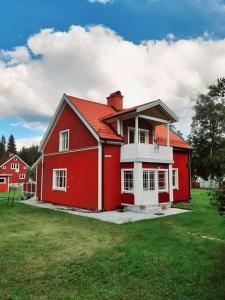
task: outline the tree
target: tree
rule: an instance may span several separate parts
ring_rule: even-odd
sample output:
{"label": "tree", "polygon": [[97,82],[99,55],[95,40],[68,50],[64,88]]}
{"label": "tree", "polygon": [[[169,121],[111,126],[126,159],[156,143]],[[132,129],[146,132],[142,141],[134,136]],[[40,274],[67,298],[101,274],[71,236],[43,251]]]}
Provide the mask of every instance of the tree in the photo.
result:
{"label": "tree", "polygon": [[7,153],[9,154],[11,153],[16,154],[17,152],[15,139],[13,135],[11,134],[9,137],[7,145]]}
{"label": "tree", "polygon": [[170,127],[175,133],[183,139],[183,133],[178,129],[177,128],[174,124],[171,124]]}
{"label": "tree", "polygon": [[4,160],[6,157],[6,140],[4,136],[4,134],[1,138],[0,143],[0,162]]}
{"label": "tree", "polygon": [[34,145],[30,147],[24,147],[20,150],[18,154],[20,158],[24,161],[30,166],[32,166],[36,160],[40,157],[41,153],[38,150],[38,146],[34,146]]}
{"label": "tree", "polygon": [[191,134],[188,141],[193,145],[192,168],[195,174],[206,179],[211,178],[218,178],[225,175],[225,78],[218,79],[216,84],[209,86],[209,92],[206,94],[200,94],[194,107],[194,115],[192,119]]}

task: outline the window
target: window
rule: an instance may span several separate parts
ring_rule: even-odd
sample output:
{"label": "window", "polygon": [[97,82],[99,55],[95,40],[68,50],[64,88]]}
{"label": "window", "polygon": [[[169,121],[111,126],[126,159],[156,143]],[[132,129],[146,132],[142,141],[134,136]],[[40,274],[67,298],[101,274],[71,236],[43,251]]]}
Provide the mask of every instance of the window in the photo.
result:
{"label": "window", "polygon": [[6,169],[6,166],[3,166],[3,169]]}
{"label": "window", "polygon": [[155,190],[155,171],[153,170],[143,170],[143,189],[144,191]]}
{"label": "window", "polygon": [[65,169],[54,169],[53,172],[53,190],[59,190],[66,191],[66,180],[67,170]]}
{"label": "window", "polygon": [[164,192],[166,192],[168,189],[168,185],[167,170],[159,170],[158,173],[158,187],[159,191]]}
{"label": "window", "polygon": [[17,161],[17,159],[18,158],[14,157],[14,161]]}
{"label": "window", "polygon": [[15,169],[13,170],[18,169],[19,169],[19,164],[17,163],[12,163],[11,165],[11,169]]}
{"label": "window", "polygon": [[133,170],[123,170],[123,179],[122,177],[123,181],[122,184],[123,190],[124,192],[129,191],[133,191],[134,184],[133,181]]}
{"label": "window", "polygon": [[172,172],[172,184],[173,188],[178,189],[178,169],[173,169]]}
{"label": "window", "polygon": [[24,169],[27,169],[27,166],[24,166]]}
{"label": "window", "polygon": [[[149,143],[148,138],[148,130],[140,129],[138,131],[138,142],[141,143]],[[128,131],[128,141],[129,145],[130,143],[134,143],[135,141],[135,129],[133,128],[129,128]]]}
{"label": "window", "polygon": [[59,151],[65,151],[69,150],[69,130],[64,130],[66,131],[62,131],[60,132],[59,145]]}
{"label": "window", "polygon": [[25,179],[25,174],[20,174],[19,178],[21,179]]}
{"label": "window", "polygon": [[0,184],[5,184],[6,182],[6,178],[0,178]]}

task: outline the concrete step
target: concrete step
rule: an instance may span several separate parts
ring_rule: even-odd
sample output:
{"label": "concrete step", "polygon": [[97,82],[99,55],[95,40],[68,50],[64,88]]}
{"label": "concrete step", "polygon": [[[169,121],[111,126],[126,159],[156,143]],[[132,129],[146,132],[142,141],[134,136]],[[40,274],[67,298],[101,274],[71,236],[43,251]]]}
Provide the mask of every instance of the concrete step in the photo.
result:
{"label": "concrete step", "polygon": [[130,211],[144,213],[156,214],[157,213],[163,213],[164,210],[171,207],[171,203],[169,202],[165,202],[167,203],[154,204],[156,205],[151,204],[139,205],[135,205],[123,203],[121,204],[125,207],[125,211]]}

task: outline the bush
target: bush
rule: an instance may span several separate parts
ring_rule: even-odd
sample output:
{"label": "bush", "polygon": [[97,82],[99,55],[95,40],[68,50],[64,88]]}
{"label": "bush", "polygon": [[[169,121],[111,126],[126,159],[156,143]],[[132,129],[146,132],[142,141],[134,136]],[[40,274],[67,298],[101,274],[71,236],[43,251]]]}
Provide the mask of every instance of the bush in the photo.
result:
{"label": "bush", "polygon": [[214,186],[209,192],[209,194],[212,205],[216,207],[218,211],[221,215],[225,215],[225,181],[223,180],[218,180],[218,181]]}

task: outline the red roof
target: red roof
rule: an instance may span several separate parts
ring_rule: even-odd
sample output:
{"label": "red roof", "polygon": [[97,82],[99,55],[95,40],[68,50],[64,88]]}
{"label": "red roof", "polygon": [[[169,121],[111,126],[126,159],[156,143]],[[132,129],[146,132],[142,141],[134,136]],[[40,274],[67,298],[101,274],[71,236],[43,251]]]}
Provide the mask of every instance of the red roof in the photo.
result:
{"label": "red roof", "polygon": [[[170,130],[170,146],[181,148],[192,149],[192,148],[184,139],[179,136],[172,130]],[[159,125],[155,127],[155,130],[157,143],[162,145],[166,145],[167,141],[167,129],[165,125]]]}
{"label": "red roof", "polygon": [[105,123],[100,120],[104,117],[108,115],[114,114],[116,111],[110,106],[103,104],[74,97],[70,96],[66,96],[82,115],[86,120],[92,128],[93,128],[100,138],[105,139],[107,139],[119,141],[123,141],[123,138],[121,137],[115,132]]}
{"label": "red roof", "polygon": [[[82,99],[71,96],[66,96],[70,101],[81,114],[98,135],[101,139],[105,139],[118,141],[123,142],[123,138],[119,135],[106,123],[102,120],[111,116],[115,116],[120,115],[127,111],[130,111],[134,109],[134,107],[126,110],[125,109],[119,113],[110,106],[104,104]],[[170,145],[174,147],[182,148],[191,149],[191,146],[175,133],[171,129],[170,134]],[[156,138],[158,143],[162,145],[166,145],[167,130],[165,125],[156,126]]]}

